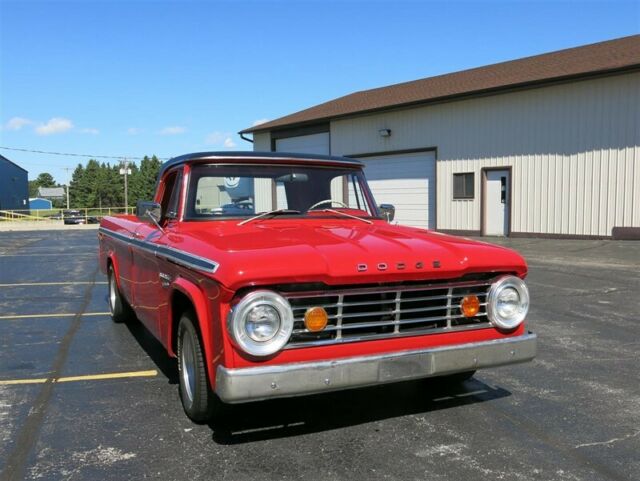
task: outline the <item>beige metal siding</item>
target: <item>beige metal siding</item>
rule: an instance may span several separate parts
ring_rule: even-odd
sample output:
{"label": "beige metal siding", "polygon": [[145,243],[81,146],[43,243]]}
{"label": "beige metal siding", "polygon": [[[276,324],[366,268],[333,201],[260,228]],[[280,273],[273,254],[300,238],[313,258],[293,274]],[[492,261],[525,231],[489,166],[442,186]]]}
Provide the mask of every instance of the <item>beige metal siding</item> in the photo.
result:
{"label": "beige metal siding", "polygon": [[[272,182],[269,180],[261,179],[255,182],[255,212],[263,212],[271,210],[274,208],[272,200]],[[256,151],[267,152],[271,151],[271,137],[269,133],[257,133],[253,135],[253,150]]]}
{"label": "beige metal siding", "polygon": [[[636,72],[611,77],[575,82],[516,92],[335,121],[331,122],[331,152],[337,156],[432,147],[437,147],[437,229],[480,230],[481,167],[513,166],[511,230],[515,232],[608,236],[614,226],[640,227],[640,73]],[[453,200],[453,174],[457,172],[475,172],[475,198],[471,200]],[[392,129],[391,137],[381,137],[378,132],[382,128]]]}
{"label": "beige metal siding", "polygon": [[255,133],[253,136],[253,150],[256,151],[267,152],[271,151],[271,138],[270,133]]}

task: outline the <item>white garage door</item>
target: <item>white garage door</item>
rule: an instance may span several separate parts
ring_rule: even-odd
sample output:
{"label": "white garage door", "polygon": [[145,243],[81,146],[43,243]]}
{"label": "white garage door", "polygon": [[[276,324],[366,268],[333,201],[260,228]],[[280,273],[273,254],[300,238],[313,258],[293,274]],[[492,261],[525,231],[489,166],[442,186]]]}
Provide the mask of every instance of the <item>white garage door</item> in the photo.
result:
{"label": "white garage door", "polygon": [[422,152],[418,153],[393,155],[374,157],[361,158],[365,165],[365,173],[375,199],[378,204],[386,203],[395,205],[396,210],[395,219],[399,224],[424,228],[435,229],[435,152]]}
{"label": "white garage door", "polygon": [[293,137],[285,138],[276,140],[276,151],[283,152],[314,154],[329,155],[330,151],[330,143],[329,132],[322,133]]}

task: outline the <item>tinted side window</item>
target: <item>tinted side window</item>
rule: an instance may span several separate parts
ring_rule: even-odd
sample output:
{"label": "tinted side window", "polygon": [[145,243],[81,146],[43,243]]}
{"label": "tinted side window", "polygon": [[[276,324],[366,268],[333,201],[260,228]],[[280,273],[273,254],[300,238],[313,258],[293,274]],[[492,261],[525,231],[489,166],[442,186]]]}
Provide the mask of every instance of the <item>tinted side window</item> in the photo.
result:
{"label": "tinted side window", "polygon": [[163,198],[162,201],[162,206],[165,218],[177,218],[178,214],[180,199],[180,195],[182,183],[182,171],[178,171],[178,172],[170,176],[167,180]]}

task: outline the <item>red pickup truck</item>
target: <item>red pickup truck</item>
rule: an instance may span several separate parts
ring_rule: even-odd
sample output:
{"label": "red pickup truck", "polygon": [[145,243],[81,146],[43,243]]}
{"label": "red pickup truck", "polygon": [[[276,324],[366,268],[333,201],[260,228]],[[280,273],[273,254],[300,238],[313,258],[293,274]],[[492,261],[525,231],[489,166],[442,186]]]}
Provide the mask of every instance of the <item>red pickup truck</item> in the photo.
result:
{"label": "red pickup truck", "polygon": [[209,419],[221,402],[236,403],[324,392],[436,376],[450,376],[458,380],[470,378],[477,369],[528,361],[536,355],[536,336],[524,328],[530,299],[524,280],[528,268],[522,257],[509,249],[420,229],[392,224],[393,205],[376,206],[359,161],[338,157],[278,153],[214,152],[180,156],[163,164],[153,202],[139,202],[136,216],[104,217],[99,228],[100,267],[108,277],[110,311],[115,322],[138,318],[178,361],[180,397],[187,415],[197,423]]}

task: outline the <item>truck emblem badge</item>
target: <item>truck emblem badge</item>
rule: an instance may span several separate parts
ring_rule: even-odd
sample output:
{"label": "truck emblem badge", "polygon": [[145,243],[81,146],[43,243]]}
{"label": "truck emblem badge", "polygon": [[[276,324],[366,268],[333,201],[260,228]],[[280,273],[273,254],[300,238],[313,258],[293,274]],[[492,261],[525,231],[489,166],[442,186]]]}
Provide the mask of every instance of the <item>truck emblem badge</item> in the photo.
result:
{"label": "truck emblem badge", "polygon": [[434,260],[433,263],[433,267],[436,268],[440,268],[441,266],[441,264],[439,260]]}
{"label": "truck emblem badge", "polygon": [[363,272],[367,270],[367,264],[358,264],[357,267],[358,272]]}
{"label": "truck emblem badge", "polygon": [[387,270],[388,266],[386,263],[379,263],[377,266],[378,270],[383,271]]}
{"label": "truck emblem badge", "polygon": [[172,279],[170,275],[162,272],[160,272],[159,275],[162,287],[169,287],[171,283]]}
{"label": "truck emblem badge", "polygon": [[422,262],[417,262],[415,265],[416,269],[422,269],[424,267],[424,263]]}

